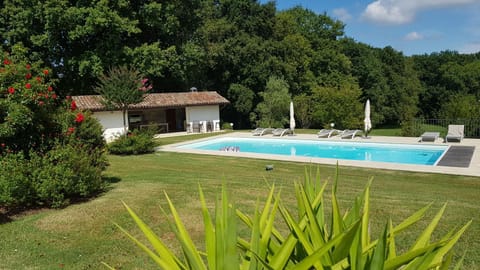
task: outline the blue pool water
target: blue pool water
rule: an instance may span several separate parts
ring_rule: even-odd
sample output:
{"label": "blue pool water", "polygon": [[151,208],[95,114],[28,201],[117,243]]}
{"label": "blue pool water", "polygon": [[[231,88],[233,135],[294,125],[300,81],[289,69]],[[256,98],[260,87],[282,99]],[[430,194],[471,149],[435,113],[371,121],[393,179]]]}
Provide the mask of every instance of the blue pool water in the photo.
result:
{"label": "blue pool water", "polygon": [[312,157],[337,159],[369,161],[399,163],[406,164],[429,165],[435,165],[437,161],[443,154],[447,150],[448,146],[433,145],[373,143],[361,142],[316,141],[312,140],[298,140],[247,138],[238,138],[224,137],[178,146],[179,149],[189,149],[240,152],[293,156]]}

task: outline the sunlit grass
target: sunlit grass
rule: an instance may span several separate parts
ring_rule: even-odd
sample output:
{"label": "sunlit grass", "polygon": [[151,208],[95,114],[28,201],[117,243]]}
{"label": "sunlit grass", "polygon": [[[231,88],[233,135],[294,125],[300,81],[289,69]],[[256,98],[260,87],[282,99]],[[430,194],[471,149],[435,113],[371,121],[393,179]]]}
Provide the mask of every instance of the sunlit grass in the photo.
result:
{"label": "sunlit grass", "polygon": [[[202,185],[207,201],[212,204],[223,182],[227,183],[232,198],[243,211],[252,211],[258,197],[266,196],[268,190],[264,182],[275,182],[282,190],[284,201],[294,203],[293,182],[303,178],[305,167],[316,169],[316,165],[289,162],[175,153],[160,152],[153,154],[138,156],[109,156],[110,165],[106,174],[112,181],[110,189],[100,196],[89,201],[58,210],[46,210],[24,216],[0,225],[0,269],[103,269],[99,262],[104,261],[119,269],[153,269],[151,261],[114,226],[113,222],[119,223],[137,236],[141,236],[121,204],[122,199],[168,243],[175,248],[177,244],[159,207],[166,207],[164,192],[168,192],[196,243],[202,244],[202,226],[198,190],[198,182]],[[478,199],[480,192],[480,178],[473,177],[341,167],[338,195],[342,206],[350,205],[354,196],[362,191],[370,176],[374,177],[371,193],[372,233],[377,235],[389,217],[398,222],[427,204],[433,202],[432,216],[447,201],[448,205],[438,232],[444,234],[448,229],[465,224],[469,220],[473,219],[472,225],[458,243],[457,254],[467,253],[464,269],[478,269],[480,262],[480,206]],[[335,170],[334,166],[319,166],[322,179],[332,179]],[[186,138],[167,138],[158,140],[162,144],[181,141]],[[405,235],[403,245],[408,246],[416,235]],[[265,171],[265,164],[274,164],[274,171]]]}

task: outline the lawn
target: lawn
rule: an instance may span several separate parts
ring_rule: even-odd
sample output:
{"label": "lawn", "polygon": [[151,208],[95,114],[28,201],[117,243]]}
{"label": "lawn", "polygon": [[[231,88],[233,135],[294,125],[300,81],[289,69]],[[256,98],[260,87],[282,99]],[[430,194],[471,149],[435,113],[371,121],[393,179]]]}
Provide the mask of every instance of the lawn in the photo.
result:
{"label": "lawn", "polygon": [[[104,261],[119,269],[153,269],[153,265],[148,258],[115,227],[114,223],[120,224],[139,237],[140,233],[135,227],[121,204],[122,200],[132,207],[145,221],[154,227],[157,233],[174,248],[175,242],[159,206],[166,207],[164,192],[168,193],[176,205],[189,230],[198,244],[202,243],[202,224],[198,200],[198,183],[202,186],[208,201],[213,202],[221,184],[225,182],[235,201],[243,210],[252,209],[258,199],[266,195],[267,189],[264,182],[274,183],[283,189],[282,196],[287,204],[293,205],[294,196],[291,192],[294,181],[300,181],[306,168],[317,169],[316,165],[288,162],[162,152],[153,154],[137,156],[109,156],[110,165],[106,174],[111,183],[108,190],[96,198],[58,210],[36,210],[5,220],[0,226],[0,269],[103,269],[99,262]],[[426,204],[433,202],[433,208],[427,213],[430,219],[445,201],[449,204],[438,229],[441,234],[460,226],[473,219],[472,225],[458,243],[456,250],[460,255],[466,252],[465,269],[480,269],[480,205],[478,201],[480,190],[480,178],[472,177],[340,167],[339,189],[340,203],[343,209],[348,208],[356,195],[360,193],[370,177],[374,177],[371,194],[372,233],[378,235],[390,216],[396,224]],[[322,179],[330,182],[335,172],[335,166],[319,166]],[[195,136],[159,139],[160,144],[175,142]],[[403,242],[404,247],[410,245],[415,235],[405,234]],[[265,171],[265,164],[274,164],[274,171]],[[418,226],[418,234],[423,229]]]}

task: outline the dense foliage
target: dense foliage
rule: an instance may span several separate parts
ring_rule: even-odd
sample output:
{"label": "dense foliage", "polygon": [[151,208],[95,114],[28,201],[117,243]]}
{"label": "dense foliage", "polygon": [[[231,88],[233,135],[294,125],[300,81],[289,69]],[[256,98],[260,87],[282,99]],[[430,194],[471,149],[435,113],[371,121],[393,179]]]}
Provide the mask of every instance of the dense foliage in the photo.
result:
{"label": "dense foliage", "polygon": [[24,50],[14,50],[14,54],[2,53],[2,64],[0,64],[0,199],[0,207],[19,207],[37,205],[42,205],[58,207],[67,203],[72,198],[86,197],[100,191],[104,186],[101,172],[105,169],[104,142],[100,123],[88,114],[77,110],[75,102],[69,98],[61,99],[55,91],[49,68],[41,68],[40,63],[29,63]]}
{"label": "dense foliage", "polygon": [[[232,0],[100,1],[66,1],[62,0],[24,1],[4,0],[1,5],[0,34],[3,38],[2,47],[8,51],[20,44],[30,51],[32,57],[50,65],[49,70],[59,78],[58,85],[62,95],[92,93],[100,75],[113,66],[132,65],[151,80],[158,92],[185,91],[192,87],[217,91],[232,102],[223,112],[223,121],[235,123],[235,127],[244,128],[271,121],[257,117],[264,108],[267,83],[272,76],[285,81],[290,97],[303,105],[295,106],[300,114],[298,126],[319,128],[333,122],[348,128],[362,127],[362,113],[358,110],[368,98],[372,103],[372,125],[400,124],[408,130],[412,117],[430,118],[434,117],[455,118],[459,117],[480,118],[480,112],[448,109],[474,105],[480,98],[480,53],[464,55],[449,51],[408,57],[390,47],[374,48],[345,36],[343,23],[324,14],[318,14],[300,7],[278,11],[274,1],[262,5],[257,0]],[[349,98],[345,104],[338,103],[343,96]],[[273,121],[278,126],[281,122]]]}
{"label": "dense foliage", "polygon": [[[352,206],[346,211],[342,211],[337,196],[337,177],[328,200],[324,194],[328,183],[321,184],[318,171],[315,178],[306,172],[304,183],[295,183],[296,208],[292,209],[291,204],[282,200],[282,192],[272,185],[263,205],[257,204],[250,215],[241,210],[231,201],[225,188],[215,202],[214,215],[210,214],[203,192],[200,188],[200,202],[204,225],[204,246],[197,248],[168,195],[165,196],[172,216],[171,228],[180,245],[183,256],[178,256],[171,244],[165,242],[135,214],[133,210],[125,205],[129,213],[149,243],[145,244],[136,237],[137,233],[130,233],[118,225],[116,225],[158,265],[159,269],[348,269],[417,269],[449,269],[453,264],[453,248],[472,221],[460,228],[449,232],[442,236],[432,237],[446,208],[446,204],[442,207],[428,224],[422,220],[431,205],[422,208],[398,224],[394,224],[391,219],[385,222],[384,229],[376,239],[371,235],[370,226],[372,222],[370,210],[370,181],[361,196],[357,196]],[[402,238],[409,233],[417,235],[414,244],[405,244]],[[238,220],[243,222],[249,231],[240,236]],[[463,261],[463,256],[456,264],[455,269],[460,269]],[[422,231],[417,233],[420,227],[425,227]]]}
{"label": "dense foliage", "polygon": [[128,136],[123,136],[108,144],[108,150],[111,154],[120,155],[134,155],[141,154],[150,153],[154,151],[155,143],[153,139],[155,132],[154,130],[142,129],[144,130],[135,130],[127,135]]}

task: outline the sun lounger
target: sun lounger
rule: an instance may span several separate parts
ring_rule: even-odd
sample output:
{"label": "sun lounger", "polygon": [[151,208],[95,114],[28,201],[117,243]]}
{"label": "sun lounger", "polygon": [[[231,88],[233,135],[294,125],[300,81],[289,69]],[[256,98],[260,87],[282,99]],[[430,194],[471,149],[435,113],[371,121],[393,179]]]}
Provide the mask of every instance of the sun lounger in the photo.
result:
{"label": "sun lounger", "polygon": [[348,130],[344,130],[340,135],[341,138],[344,139],[348,138],[349,139],[353,139],[357,134],[358,133],[362,131],[360,130],[350,130],[346,129]]}
{"label": "sun lounger", "polygon": [[257,128],[251,131],[253,133],[251,134],[256,134],[262,132],[264,128]]}
{"label": "sun lounger", "polygon": [[447,134],[445,138],[445,142],[454,141],[456,141],[461,142],[464,137],[464,125],[449,125]]}
{"label": "sun lounger", "polygon": [[274,129],[272,128],[258,128],[253,131],[252,130],[252,135],[255,136],[262,136],[267,134],[271,134],[272,133]]}
{"label": "sun lounger", "polygon": [[277,128],[272,131],[273,136],[280,136],[280,137],[285,135],[288,134],[293,134],[292,130],[288,128],[287,129],[281,128]]}
{"label": "sun lounger", "polygon": [[420,142],[428,141],[432,141],[434,142],[439,138],[440,134],[440,132],[424,132],[421,136]]}
{"label": "sun lounger", "polygon": [[338,133],[338,130],[334,129],[321,129],[317,134],[319,138],[330,138],[333,134]]}

